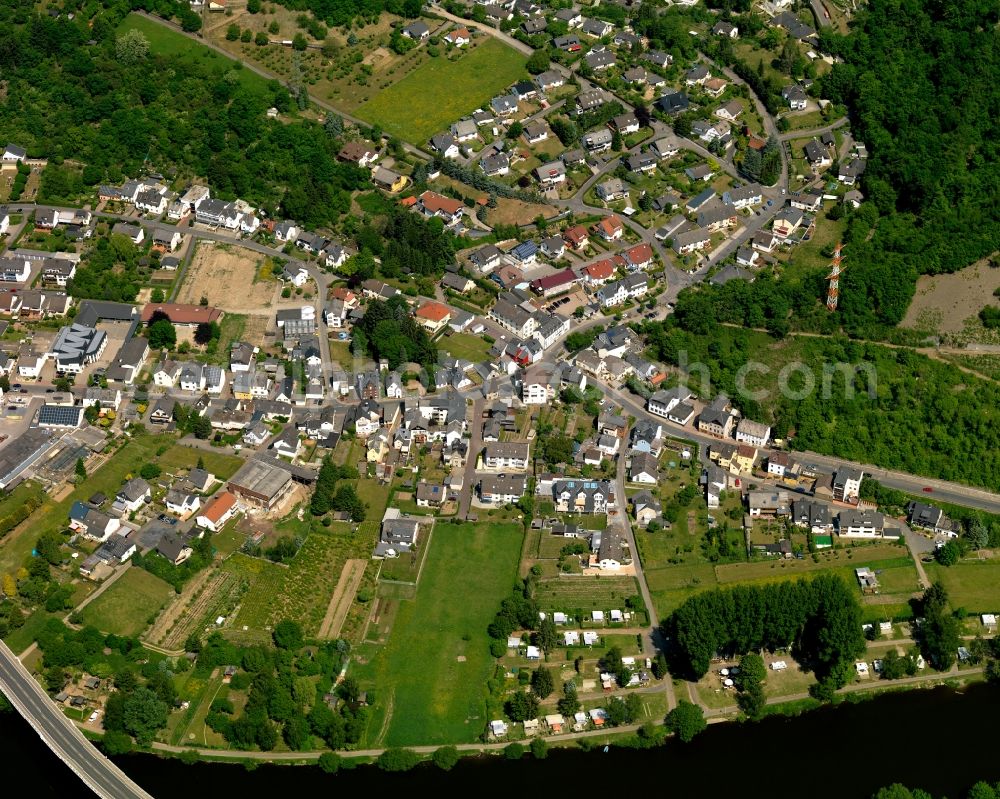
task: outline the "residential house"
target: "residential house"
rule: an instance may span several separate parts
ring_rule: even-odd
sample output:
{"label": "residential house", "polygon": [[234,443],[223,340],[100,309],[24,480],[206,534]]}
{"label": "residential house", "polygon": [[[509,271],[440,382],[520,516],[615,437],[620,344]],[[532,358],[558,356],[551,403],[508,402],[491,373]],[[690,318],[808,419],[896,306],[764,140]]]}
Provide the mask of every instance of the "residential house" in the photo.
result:
{"label": "residential house", "polygon": [[410,23],[402,29],[401,33],[405,37],[418,41],[428,38],[430,34],[430,30],[427,24],[420,20],[417,20]]}
{"label": "residential house", "polygon": [[712,29],[713,35],[731,38],[734,39],[738,38],[739,34],[738,28],[730,23],[725,21],[718,21]]}
{"label": "residential house", "polygon": [[821,144],[817,139],[813,138],[804,145],[804,154],[806,159],[815,172],[822,168],[832,164],[832,159],[826,147]]}
{"label": "residential house", "polygon": [[451,311],[447,306],[435,301],[427,301],[420,306],[414,313],[414,317],[418,323],[423,327],[432,335],[437,333],[447,325],[451,317]]}
{"label": "residential house", "polygon": [[756,447],[765,447],[768,443],[770,439],[771,427],[762,423],[756,422],[747,418],[742,418],[738,424],[735,437],[738,442],[749,444]]}
{"label": "residential house", "polygon": [[552,186],[560,184],[566,180],[566,168],[563,162],[558,160],[541,165],[534,170],[535,176],[539,183],[544,186]]}
{"label": "residential house", "polygon": [[716,109],[713,113],[717,118],[730,122],[736,121],[743,111],[743,105],[741,101],[734,99]]}
{"label": "residential house", "polygon": [[631,482],[651,484],[655,484],[659,482],[659,474],[657,460],[654,456],[648,453],[641,452],[632,454],[630,461],[628,472],[628,477]]}
{"label": "residential house", "polygon": [[794,84],[782,88],[781,94],[788,104],[790,110],[794,111],[803,110],[807,107],[808,97],[805,91],[800,85]]}
{"label": "residential house", "polygon": [[767,460],[767,474],[779,477],[783,477],[791,471],[792,461],[790,456],[787,452],[781,451],[774,451],[769,454]]}
{"label": "residential house", "polygon": [[563,231],[562,236],[567,245],[572,249],[579,251],[587,248],[589,244],[589,234],[587,228],[582,225],[575,225]]}
{"label": "residential house", "polygon": [[772,222],[772,231],[774,235],[780,239],[786,239],[794,233],[802,223],[804,218],[803,212],[795,208],[788,207],[781,210],[774,218]]}
{"label": "residential house", "polygon": [[706,406],[698,416],[698,430],[703,433],[707,433],[722,438],[728,438],[733,426],[735,418],[728,397],[724,394],[720,394]]}
{"label": "residential house", "polygon": [[685,74],[685,82],[687,86],[701,85],[709,78],[710,74],[709,68],[703,64],[699,64],[689,69]]}
{"label": "residential house", "polygon": [[530,463],[528,442],[509,442],[495,442],[487,445],[484,452],[483,463],[483,468],[497,471],[517,470],[522,471],[527,469]]}
{"label": "residential house", "polygon": [[611,481],[600,480],[560,479],[553,482],[551,488],[556,511],[562,513],[584,513],[591,514],[606,513],[616,508],[616,499]]}
{"label": "residential house", "polygon": [[837,532],[840,537],[861,538],[882,538],[885,531],[883,514],[873,510],[866,510],[844,509],[839,512],[837,520]]}
{"label": "residential house", "polygon": [[612,178],[598,184],[595,190],[598,197],[605,202],[611,202],[616,200],[627,199],[629,196],[629,190],[627,184],[619,178]]}
{"label": "residential house", "polygon": [[377,160],[379,156],[378,151],[374,144],[361,139],[354,139],[345,143],[341,148],[338,154],[338,159],[344,162],[352,163],[360,167],[368,167],[374,164]]}
{"label": "residential house", "polygon": [[593,230],[603,240],[609,242],[616,241],[622,238],[624,234],[624,224],[620,217],[613,214],[612,215],[604,217],[595,224]]}
{"label": "residential house", "polygon": [[751,517],[773,518],[780,517],[789,517],[791,513],[791,506],[788,492],[783,490],[765,490],[761,491],[750,491],[747,496],[748,512]]}
{"label": "residential house", "polygon": [[656,102],[655,106],[664,113],[670,115],[675,115],[683,112],[687,110],[690,104],[689,99],[685,92],[677,91],[664,93]]}
{"label": "residential house", "polygon": [[862,470],[851,467],[842,466],[833,473],[832,488],[833,500],[856,504],[860,494],[860,488],[865,474]]}
{"label": "residential house", "polygon": [[709,246],[711,241],[711,231],[699,228],[676,234],[672,240],[672,248],[680,255],[684,255],[703,250]]}
{"label": "residential house", "polygon": [[582,137],[581,142],[584,148],[591,154],[595,154],[610,150],[612,145],[613,135],[609,129],[605,128],[600,129],[586,134]]}

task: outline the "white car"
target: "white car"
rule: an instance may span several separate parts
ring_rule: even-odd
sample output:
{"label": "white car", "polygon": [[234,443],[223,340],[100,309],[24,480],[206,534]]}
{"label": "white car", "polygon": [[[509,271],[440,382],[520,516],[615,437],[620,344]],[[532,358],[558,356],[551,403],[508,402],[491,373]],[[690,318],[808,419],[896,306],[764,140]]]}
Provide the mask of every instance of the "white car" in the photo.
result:
{"label": "white car", "polygon": [[93,711],[88,720],[91,723],[95,722],[98,718],[100,714],[100,710]]}

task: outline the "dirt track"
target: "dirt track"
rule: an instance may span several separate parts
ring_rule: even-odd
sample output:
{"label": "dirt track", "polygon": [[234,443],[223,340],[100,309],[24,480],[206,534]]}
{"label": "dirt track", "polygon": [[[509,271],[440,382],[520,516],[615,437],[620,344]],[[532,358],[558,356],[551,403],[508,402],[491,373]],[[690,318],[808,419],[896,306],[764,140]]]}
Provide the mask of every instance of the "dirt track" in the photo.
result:
{"label": "dirt track", "polygon": [[317,637],[321,639],[332,639],[338,636],[363,577],[367,561],[362,559],[350,559],[345,563]]}

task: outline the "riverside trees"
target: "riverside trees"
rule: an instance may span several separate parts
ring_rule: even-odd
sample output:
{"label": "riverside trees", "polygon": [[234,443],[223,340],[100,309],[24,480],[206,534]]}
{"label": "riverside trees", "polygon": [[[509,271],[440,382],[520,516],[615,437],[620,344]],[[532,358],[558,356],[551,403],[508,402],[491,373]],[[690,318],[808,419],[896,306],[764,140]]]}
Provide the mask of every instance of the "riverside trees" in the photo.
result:
{"label": "riverside trees", "polygon": [[739,586],[733,589],[709,591],[693,596],[673,612],[664,623],[664,632],[671,641],[672,673],[699,680],[708,670],[711,660],[716,654],[736,655],[765,649],[771,651],[791,647],[799,661],[813,670],[822,684],[831,689],[846,684],[855,657],[864,651],[860,608],[853,593],[844,581],[834,575],[822,575],[809,581],[803,580],[759,586]]}

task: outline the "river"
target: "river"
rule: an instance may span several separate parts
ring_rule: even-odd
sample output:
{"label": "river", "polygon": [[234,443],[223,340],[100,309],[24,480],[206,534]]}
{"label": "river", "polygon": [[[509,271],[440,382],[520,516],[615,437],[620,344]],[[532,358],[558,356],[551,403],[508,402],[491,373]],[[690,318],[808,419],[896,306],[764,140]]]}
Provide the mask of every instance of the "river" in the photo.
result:
{"label": "river", "polygon": [[[933,796],[960,799],[976,780],[1000,781],[1000,759],[989,754],[1000,701],[1000,686],[977,685],[960,692],[947,688],[886,694],[870,701],[817,710],[794,718],[773,717],[756,724],[715,724],[688,746],[672,741],[657,750],[554,750],[541,762],[527,756],[517,764],[498,757],[465,760],[447,774],[427,763],[406,774],[386,774],[371,766],[325,775],[317,767],[263,766],[248,772],[242,765],[184,764],[147,755],[130,755],[117,761],[131,776],[158,799],[227,796],[283,796],[320,796],[365,790],[424,796],[433,790],[461,796],[499,792],[526,795],[552,792],[594,795],[595,791],[658,788],[668,797],[722,797],[732,795],[826,799],[866,799],[883,785],[899,782],[929,791]],[[15,713],[0,714],[0,739],[5,743],[6,785],[24,784],[12,777],[15,768],[29,778],[31,799],[82,797],[90,795]]]}

